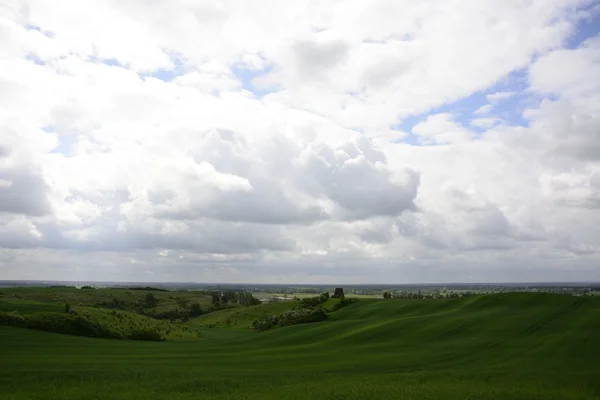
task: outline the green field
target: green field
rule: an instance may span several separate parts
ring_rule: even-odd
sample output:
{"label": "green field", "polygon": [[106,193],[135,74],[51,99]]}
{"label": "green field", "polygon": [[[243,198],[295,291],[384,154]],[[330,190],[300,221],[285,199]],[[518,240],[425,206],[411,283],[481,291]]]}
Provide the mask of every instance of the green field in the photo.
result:
{"label": "green field", "polygon": [[245,322],[234,328],[201,328],[203,336],[193,341],[142,342],[76,337],[18,328],[0,326],[0,399],[198,399],[449,399],[600,399],[600,298],[523,293],[515,293],[440,300],[362,300],[332,313],[327,321],[286,327],[260,332],[242,328]]}

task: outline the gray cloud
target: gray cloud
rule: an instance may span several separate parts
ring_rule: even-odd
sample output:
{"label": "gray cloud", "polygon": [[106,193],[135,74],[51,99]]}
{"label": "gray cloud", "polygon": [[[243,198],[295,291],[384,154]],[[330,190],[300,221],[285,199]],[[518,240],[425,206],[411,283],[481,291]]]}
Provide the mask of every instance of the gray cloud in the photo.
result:
{"label": "gray cloud", "polygon": [[39,216],[47,214],[51,212],[51,206],[48,200],[47,195],[48,187],[42,176],[40,171],[33,166],[3,167],[0,166],[0,212],[24,214],[34,216]]}
{"label": "gray cloud", "polygon": [[304,76],[313,78],[326,71],[344,59],[347,54],[349,46],[341,40],[333,41],[322,43],[317,43],[306,40],[295,41],[292,47],[296,60],[299,73]]}

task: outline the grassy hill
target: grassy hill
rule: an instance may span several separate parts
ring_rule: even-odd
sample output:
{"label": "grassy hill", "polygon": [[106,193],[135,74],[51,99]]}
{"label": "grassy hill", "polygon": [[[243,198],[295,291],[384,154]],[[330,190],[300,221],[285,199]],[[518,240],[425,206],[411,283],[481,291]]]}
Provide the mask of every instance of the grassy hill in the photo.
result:
{"label": "grassy hill", "polygon": [[[129,312],[94,308],[90,307],[77,307],[72,308],[74,314],[66,314],[63,307],[58,304],[14,300],[10,301],[0,301],[0,319],[5,312],[16,312],[24,318],[23,327],[53,332],[60,332],[74,335],[87,336],[97,336],[92,331],[99,331],[104,332],[101,337],[130,338],[141,332],[155,332],[165,340],[199,340],[201,336],[199,330],[187,324],[173,323],[163,320],[159,320]],[[94,325],[97,329],[85,329],[85,326]],[[78,319],[86,323],[81,328],[82,323],[77,323]]]}
{"label": "grassy hill", "polygon": [[[70,304],[74,306],[114,308],[129,311],[135,311],[163,313],[185,308],[194,303],[198,303],[204,309],[208,309],[211,305],[211,296],[203,293],[191,291],[166,291],[156,290],[100,288],[96,289],[80,289],[73,287],[16,287],[14,288],[1,288],[0,293],[0,302],[12,302],[17,303],[22,300],[54,304]],[[150,292],[156,298],[157,304],[150,307],[145,304],[146,297]]]}
{"label": "grassy hill", "polygon": [[[203,339],[195,342],[138,342],[83,338],[0,326],[0,398],[13,399],[37,398],[52,399],[100,398],[113,399],[194,399],[198,398],[289,399],[354,399],[377,398],[430,399],[600,399],[600,298],[534,294],[504,294],[448,300],[364,300],[335,312],[324,322],[286,327],[263,332],[241,329],[203,328]],[[271,305],[254,306],[252,318],[270,307],[285,307],[283,302]],[[248,322],[250,315],[230,314]]]}

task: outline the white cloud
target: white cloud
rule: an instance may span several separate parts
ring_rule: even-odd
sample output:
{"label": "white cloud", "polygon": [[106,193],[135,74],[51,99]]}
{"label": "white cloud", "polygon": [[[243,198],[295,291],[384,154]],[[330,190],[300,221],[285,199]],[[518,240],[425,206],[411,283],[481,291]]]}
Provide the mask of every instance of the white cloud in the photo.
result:
{"label": "white cloud", "polygon": [[482,115],[487,114],[493,109],[493,105],[491,104],[487,104],[480,107],[476,110],[475,110],[474,114],[478,115]]}
{"label": "white cloud", "polygon": [[[547,2],[435,1],[423,4],[412,2],[223,2],[68,1],[50,4],[41,0],[12,1],[0,9],[0,272],[5,278],[142,279],[249,281],[454,281],[469,278],[486,280],[598,279],[600,223],[597,211],[599,199],[600,65],[598,37],[590,39],[574,50],[563,47],[579,19],[588,17],[584,1]],[[517,69],[527,69],[529,89],[517,92],[510,87],[486,96],[489,103],[474,111],[477,133],[465,126],[462,110],[447,105],[495,85]],[[499,103],[516,95],[528,97],[527,127],[488,115]],[[405,118],[424,115],[409,134],[396,128]],[[442,105],[446,111],[426,114]]]}
{"label": "white cloud", "polygon": [[412,132],[417,135],[422,143],[427,144],[442,144],[466,142],[472,139],[475,134],[461,125],[453,121],[453,116],[448,113],[442,113],[428,116],[426,120],[414,126]]}
{"label": "white cloud", "polygon": [[491,117],[489,118],[476,118],[472,120],[471,120],[470,124],[477,127],[485,129],[488,129],[503,121],[499,118]]}
{"label": "white cloud", "polygon": [[518,93],[511,91],[499,91],[501,92],[497,92],[486,95],[487,100],[492,103],[497,103],[503,101],[512,97],[516,95]]}

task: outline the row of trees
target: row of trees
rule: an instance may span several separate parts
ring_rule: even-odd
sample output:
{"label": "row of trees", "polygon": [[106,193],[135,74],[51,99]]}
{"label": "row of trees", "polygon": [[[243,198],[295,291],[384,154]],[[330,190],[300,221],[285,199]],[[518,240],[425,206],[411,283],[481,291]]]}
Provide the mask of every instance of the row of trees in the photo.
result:
{"label": "row of trees", "polygon": [[229,291],[219,292],[213,291],[215,292],[208,292],[211,296],[211,302],[214,308],[218,308],[224,306],[228,304],[237,304],[245,306],[248,306],[260,304],[260,300],[254,298],[250,292],[241,292]]}
{"label": "row of trees", "polygon": [[472,296],[478,295],[480,293],[467,291],[459,293],[457,292],[444,293],[442,292],[433,292],[411,291],[405,291],[393,293],[385,291],[382,295],[384,299],[439,299],[456,298]]}

